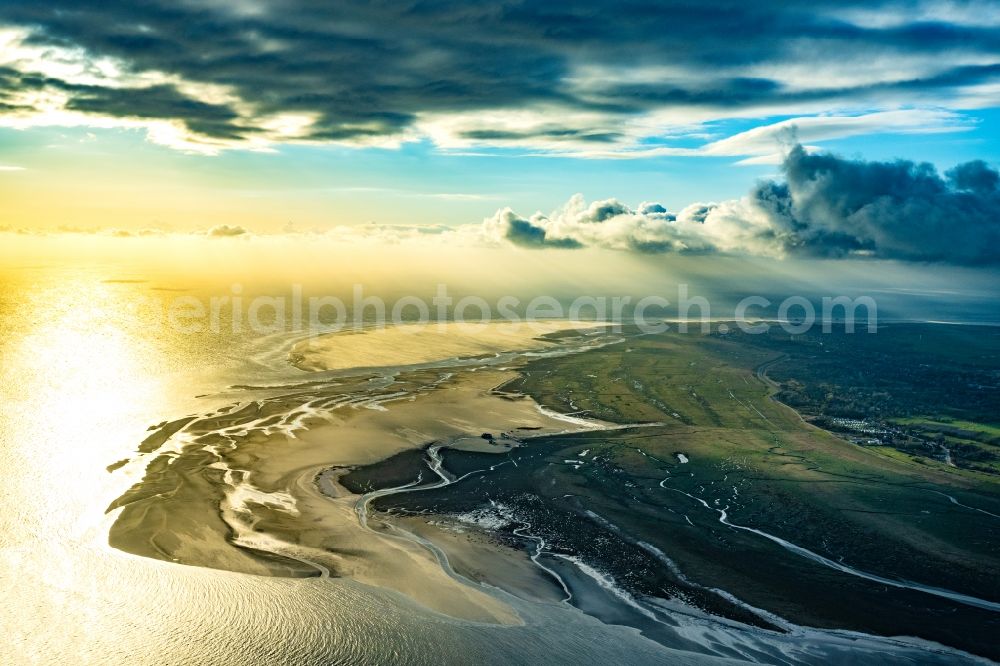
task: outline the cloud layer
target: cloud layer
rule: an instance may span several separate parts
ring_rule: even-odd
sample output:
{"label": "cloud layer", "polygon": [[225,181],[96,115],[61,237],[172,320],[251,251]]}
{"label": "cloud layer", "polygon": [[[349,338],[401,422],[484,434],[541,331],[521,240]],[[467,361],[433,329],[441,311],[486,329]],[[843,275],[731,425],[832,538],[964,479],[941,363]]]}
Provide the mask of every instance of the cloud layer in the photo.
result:
{"label": "cloud layer", "polygon": [[718,203],[695,203],[674,214],[658,203],[644,203],[634,210],[614,199],[587,204],[579,194],[548,217],[539,213],[525,219],[506,207],[483,222],[483,233],[489,238],[525,247],[579,248],[593,246],[650,253],[726,253],[768,256],[861,257],[970,265],[1000,264],[1000,173],[980,160],[961,164],[941,176],[931,164],[905,161],[879,162],[846,159],[830,154],[810,154],[797,144],[782,162],[783,181],[760,181],[745,198]]}
{"label": "cloud layer", "polygon": [[586,0],[569,4],[503,0],[485,5],[462,2],[342,2],[321,4],[297,0],[245,2],[90,2],[6,0],[0,9],[0,118],[25,123],[118,122],[146,127],[154,139],[189,149],[263,145],[283,140],[381,144],[428,136],[441,145],[512,145],[574,150],[637,148],[644,139],[717,118],[812,114],[833,109],[894,109],[904,105],[967,108],[993,103],[1000,74],[1000,29],[986,19],[996,14],[995,3],[900,0],[770,0],[717,3],[712,9],[691,0]]}
{"label": "cloud layer", "polygon": [[[523,215],[506,206],[476,225],[369,224],[301,230],[290,224],[282,233],[256,234],[240,224],[221,224],[202,230],[175,233],[211,238],[327,240],[340,245],[390,246],[404,245],[434,250],[444,244],[463,247],[511,246],[533,250],[575,250],[594,248],[649,255],[728,255],[772,258],[875,259],[990,267],[1000,266],[1000,171],[981,160],[966,162],[939,174],[933,165],[902,160],[884,162],[847,159],[834,154],[809,152],[795,144],[781,160],[782,179],[758,181],[744,197],[720,202],[694,202],[674,212],[659,202],[645,202],[633,207],[615,198],[588,202],[579,193],[550,214]],[[61,227],[59,233],[104,234],[119,237],[169,235],[174,232],[152,229],[132,230]],[[31,232],[1,226],[0,232]]]}

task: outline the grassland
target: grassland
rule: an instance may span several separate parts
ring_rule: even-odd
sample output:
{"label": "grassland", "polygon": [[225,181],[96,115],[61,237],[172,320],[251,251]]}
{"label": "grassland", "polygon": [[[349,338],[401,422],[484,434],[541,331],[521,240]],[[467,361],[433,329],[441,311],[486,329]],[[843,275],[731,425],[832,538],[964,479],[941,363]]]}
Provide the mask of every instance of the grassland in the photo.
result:
{"label": "grassland", "polygon": [[[438,490],[378,500],[377,508],[449,514],[483,507],[487,500],[512,508],[558,552],[572,553],[594,563],[638,594],[676,596],[716,613],[747,621],[745,614],[710,591],[722,588],[751,605],[811,626],[846,628],[888,635],[916,635],[998,659],[995,637],[1000,625],[997,613],[914,591],[878,584],[810,561],[757,534],[720,524],[718,508],[726,511],[730,522],[759,529],[851,567],[896,580],[914,581],[990,600],[1000,600],[1000,519],[1000,479],[994,475],[908,455],[890,447],[860,447],[808,423],[795,411],[772,398],[776,389],[757,369],[788,356],[779,344],[749,343],[745,337],[665,334],[629,338],[626,342],[582,354],[534,361],[504,390],[525,392],[549,408],[637,426],[623,430],[541,437],[509,454],[516,463]],[[448,452],[445,465],[457,474],[487,466],[481,454]],[[932,399],[920,388],[904,394],[908,409]],[[965,417],[989,410],[982,395]],[[675,563],[670,566],[647,547],[651,545]],[[900,358],[911,362],[918,352],[912,348]],[[907,331],[907,337],[918,340],[920,332]],[[989,434],[989,422],[977,431]]]}
{"label": "grassland", "polygon": [[[959,467],[1000,475],[1000,331],[992,327],[941,325],[891,324],[881,327],[876,334],[813,331],[802,335],[790,335],[774,328],[765,335],[731,334],[730,338],[746,345],[777,354],[767,369],[769,377],[778,383],[777,397],[826,427],[848,433],[855,428],[927,464],[934,459]],[[844,419],[855,421],[844,428]]]}

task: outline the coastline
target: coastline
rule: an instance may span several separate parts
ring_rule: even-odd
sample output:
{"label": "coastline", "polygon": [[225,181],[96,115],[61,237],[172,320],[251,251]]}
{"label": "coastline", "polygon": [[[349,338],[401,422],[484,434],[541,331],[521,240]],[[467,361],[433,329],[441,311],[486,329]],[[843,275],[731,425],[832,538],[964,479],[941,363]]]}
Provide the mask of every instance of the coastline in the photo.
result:
{"label": "coastline", "polygon": [[[441,366],[350,377],[293,386],[283,393],[270,386],[263,398],[254,396],[217,412],[171,420],[153,430],[141,450],[149,459],[144,479],[108,507],[117,513],[108,539],[119,550],[171,562],[229,570],[247,574],[294,577],[346,577],[403,594],[431,610],[469,621],[514,624],[520,622],[512,609],[487,591],[450,577],[426,547],[379,524],[365,530],[355,509],[360,496],[345,489],[330,471],[371,464],[406,451],[418,451],[433,441],[446,441],[457,448],[500,453],[514,442],[490,443],[478,436],[485,431],[500,433],[525,428],[534,433],[566,432],[567,422],[544,414],[531,398],[493,391],[516,377],[508,357],[502,370],[496,367],[498,360],[472,360],[456,367],[451,357],[442,360]],[[499,564],[505,556],[484,542],[478,552]],[[547,353],[569,351],[572,345],[549,340]],[[458,554],[457,541],[448,547]]]}
{"label": "coastline", "polygon": [[[741,646],[734,651],[745,655],[754,642],[786,653],[789,635],[806,633],[817,646],[837,645],[844,627],[810,613],[800,616],[787,601],[777,610],[730,579],[719,585],[692,583],[713,572],[689,560],[676,565],[661,541],[622,541],[629,553],[620,572],[602,565],[601,553],[554,539],[559,529],[536,519],[541,514],[509,513],[506,530],[467,513],[494,493],[485,470],[513,471],[521,456],[552,441],[577,438],[574,450],[544,463],[570,474],[597,469],[596,447],[633,440],[638,443],[621,464],[651,464],[670,478],[675,467],[703,472],[715,464],[708,437],[726,435],[726,427],[743,429],[767,455],[780,455],[767,439],[783,429],[801,430],[800,418],[781,404],[755,403],[769,394],[740,370],[728,395],[741,409],[718,412],[692,390],[690,403],[727,422],[708,428],[689,423],[660,401],[644,406],[614,397],[625,388],[646,391],[643,383],[615,375],[601,411],[576,402],[588,396],[574,381],[597,382],[595,373],[549,381],[564,356],[622,340],[560,335],[544,352],[509,353],[488,358],[446,359],[424,366],[323,376],[303,384],[267,388],[265,395],[217,412],[160,424],[175,431],[151,434],[147,441],[162,441],[147,470],[147,478],[111,507],[122,509],[112,529],[112,545],[134,553],[175,562],[264,575],[341,577],[401,594],[426,609],[464,621],[513,626],[523,622],[499,590],[530,603],[570,605],[609,624],[623,624],[668,647],[703,653],[718,631]],[[620,509],[605,505],[610,522],[574,500],[571,485],[559,501],[599,528],[622,537],[634,527]],[[659,519],[675,528],[714,531],[702,515],[669,501]],[[468,477],[481,485],[463,488],[465,508],[439,511],[426,498]],[[662,474],[629,489],[615,502],[629,504],[651,490],[664,503]],[[681,436],[697,437],[683,446],[647,453],[644,438]],[[597,355],[619,358],[644,344],[661,355],[660,342],[636,338],[626,346],[609,348]],[[864,631],[875,652],[884,641],[905,652],[913,649],[913,641],[894,642]],[[679,639],[691,629],[676,617],[699,618],[698,640]],[[628,579],[638,556],[649,575],[647,582]],[[159,537],[179,533],[186,547],[173,549]],[[411,499],[417,506],[396,510],[388,497]],[[200,519],[215,510],[221,519],[209,530]],[[200,525],[199,538],[187,539],[184,524]],[[179,489],[201,502],[177,505]],[[617,373],[620,360],[591,371]],[[683,369],[704,382],[703,371]],[[597,356],[574,360],[588,367]],[[824,629],[806,629],[787,618]],[[848,452],[852,464],[864,455]]]}

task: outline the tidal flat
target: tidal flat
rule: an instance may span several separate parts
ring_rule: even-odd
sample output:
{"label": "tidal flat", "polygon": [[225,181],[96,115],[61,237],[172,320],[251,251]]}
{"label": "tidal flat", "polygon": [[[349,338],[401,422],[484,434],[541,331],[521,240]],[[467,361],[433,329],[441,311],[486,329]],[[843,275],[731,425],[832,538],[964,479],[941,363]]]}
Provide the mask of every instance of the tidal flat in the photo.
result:
{"label": "tidal flat", "polygon": [[[447,356],[451,349],[436,354],[448,367],[399,368],[323,379],[282,387],[237,387],[246,398],[214,412],[175,419],[157,425],[139,447],[139,454],[149,458],[144,478],[108,507],[116,515],[109,539],[112,546],[128,552],[176,563],[209,567],[249,574],[301,577],[337,576],[395,590],[431,609],[465,619],[511,624],[519,621],[516,615],[498,599],[447,574],[434,554],[417,541],[386,533],[359,520],[359,495],[340,486],[337,471],[372,463],[437,442],[460,448],[502,450],[516,442],[487,444],[480,432],[562,432],[572,425],[554,415],[544,414],[530,398],[493,390],[518,376],[506,363],[520,361],[512,355],[462,361]],[[550,353],[566,353],[601,343],[589,333],[562,338],[560,342],[536,341],[531,347],[551,347]]]}
{"label": "tidal flat", "polygon": [[1000,547],[998,479],[982,471],[902,460],[879,447],[860,446],[810,423],[773,397],[780,388],[761,371],[777,358],[776,351],[732,337],[694,334],[624,335],[565,333],[547,336],[546,352],[526,351],[346,376],[315,374],[311,381],[248,397],[227,410],[160,423],[143,446],[150,458],[145,479],[116,502],[112,546],[158,559],[264,575],[346,577],[399,592],[430,609],[465,620],[509,624],[521,621],[497,589],[537,604],[569,604],[608,623],[629,626],[669,648],[777,662],[791,650],[804,659],[846,654],[917,653],[946,662],[966,658],[942,645],[995,659],[999,591],[995,577]]}

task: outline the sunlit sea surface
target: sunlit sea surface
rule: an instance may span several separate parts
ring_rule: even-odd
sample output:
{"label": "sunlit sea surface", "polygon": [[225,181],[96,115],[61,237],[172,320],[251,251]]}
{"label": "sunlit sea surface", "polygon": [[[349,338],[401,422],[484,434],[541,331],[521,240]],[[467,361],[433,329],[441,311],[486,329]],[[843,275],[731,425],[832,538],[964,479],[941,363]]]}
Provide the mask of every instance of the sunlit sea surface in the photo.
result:
{"label": "sunlit sea surface", "polygon": [[141,462],[108,473],[106,466],[133,455],[149,425],[211,407],[212,395],[232,384],[281,381],[299,373],[273,353],[277,341],[227,333],[196,335],[173,333],[165,326],[163,305],[174,292],[157,290],[157,282],[121,282],[113,270],[25,268],[5,273],[0,288],[0,475],[0,577],[4,597],[0,609],[0,662],[14,664],[199,664],[526,663],[545,655],[550,663],[608,662],[627,649],[634,659],[663,660],[665,650],[629,629],[608,626],[571,609],[518,605],[527,626],[506,628],[462,622],[428,612],[391,593],[343,580],[299,580],[257,577],[171,564],[124,554],[109,547],[107,505],[142,475]]}

